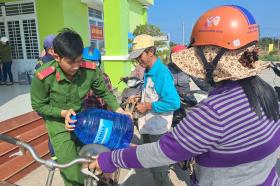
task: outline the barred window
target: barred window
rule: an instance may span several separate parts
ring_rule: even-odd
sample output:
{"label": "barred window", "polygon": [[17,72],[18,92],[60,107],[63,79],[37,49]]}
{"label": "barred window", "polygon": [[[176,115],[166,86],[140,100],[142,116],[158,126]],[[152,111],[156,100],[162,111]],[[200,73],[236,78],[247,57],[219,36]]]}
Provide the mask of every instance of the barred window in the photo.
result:
{"label": "barred window", "polygon": [[95,18],[102,19],[103,18],[102,13],[102,11],[91,8],[89,8],[88,14],[89,12],[89,17],[94,17]]}
{"label": "barred window", "polygon": [[12,59],[17,60],[34,60],[38,59],[39,55],[39,48],[37,32],[37,28],[35,11],[34,2],[22,2],[19,1],[15,2],[9,2],[0,4],[1,5],[2,15],[4,19],[3,23],[0,22],[0,34],[9,37],[10,43],[12,50]]}
{"label": "barred window", "polygon": [[32,20],[23,20],[24,39],[25,43],[26,53],[27,59],[37,59],[39,56],[38,42],[37,37],[36,27],[36,23],[34,19],[30,19]]}
{"label": "barred window", "polygon": [[0,37],[6,36],[5,31],[5,26],[4,22],[0,22]]}
{"label": "barred window", "polygon": [[7,22],[8,26],[8,32],[10,43],[12,50],[12,58],[15,59],[24,59],[23,52],[21,37],[20,26],[20,22],[18,21],[9,21]]}
{"label": "barred window", "polygon": [[31,1],[31,3],[23,3],[15,4],[5,5],[6,16],[20,15],[29,14],[34,14],[35,10],[34,12],[34,5]]}
{"label": "barred window", "polygon": [[[105,39],[101,38],[96,39],[93,35],[94,35],[93,32],[95,32],[91,29],[94,29],[93,26],[104,27],[103,16],[103,12],[99,10],[94,9],[89,7],[88,9],[89,21],[89,25],[91,36],[91,41],[90,39],[91,46],[95,47],[101,50],[102,49],[104,48],[104,40]],[[101,34],[103,35],[105,33]],[[103,28],[102,31],[103,32]]]}

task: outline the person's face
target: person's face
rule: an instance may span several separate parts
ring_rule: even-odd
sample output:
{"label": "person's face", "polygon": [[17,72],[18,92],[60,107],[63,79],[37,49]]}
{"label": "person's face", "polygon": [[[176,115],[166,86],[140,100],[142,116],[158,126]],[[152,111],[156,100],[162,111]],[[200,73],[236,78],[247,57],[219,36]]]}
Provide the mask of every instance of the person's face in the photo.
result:
{"label": "person's face", "polygon": [[136,58],[136,60],[140,65],[141,66],[144,68],[149,68],[151,67],[151,63],[153,55],[153,54],[152,52],[148,52],[144,51],[140,56]]}
{"label": "person's face", "polygon": [[54,56],[54,49],[53,48],[49,48],[46,52],[52,56]]}
{"label": "person's face", "polygon": [[71,77],[72,77],[76,74],[80,67],[83,61],[82,56],[83,55],[81,55],[74,60],[69,59],[64,57],[62,58],[57,55],[58,54],[54,54],[54,58],[58,63],[61,68],[66,75],[66,76]]}

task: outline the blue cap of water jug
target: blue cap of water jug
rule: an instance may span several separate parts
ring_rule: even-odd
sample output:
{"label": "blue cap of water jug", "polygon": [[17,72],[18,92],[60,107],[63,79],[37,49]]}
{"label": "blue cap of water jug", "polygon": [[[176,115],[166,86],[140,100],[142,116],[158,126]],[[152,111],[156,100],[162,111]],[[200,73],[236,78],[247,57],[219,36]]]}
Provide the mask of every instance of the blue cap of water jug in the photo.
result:
{"label": "blue cap of water jug", "polygon": [[[77,119],[76,115],[71,115],[70,118],[72,120],[77,120]],[[75,124],[73,123],[69,123],[70,126],[75,126]]]}

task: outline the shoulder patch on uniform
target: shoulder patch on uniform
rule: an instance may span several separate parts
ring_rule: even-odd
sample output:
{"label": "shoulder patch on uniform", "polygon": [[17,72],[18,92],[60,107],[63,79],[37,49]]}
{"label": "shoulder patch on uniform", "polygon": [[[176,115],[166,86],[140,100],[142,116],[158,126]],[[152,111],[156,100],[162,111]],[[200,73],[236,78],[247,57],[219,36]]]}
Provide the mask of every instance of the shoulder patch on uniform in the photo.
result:
{"label": "shoulder patch on uniform", "polygon": [[46,77],[55,72],[55,68],[51,66],[52,67],[48,67],[44,69],[39,72],[36,73],[36,76],[41,80],[45,79]]}
{"label": "shoulder patch on uniform", "polygon": [[92,62],[84,61],[81,65],[82,68],[91,69],[96,69],[96,63]]}

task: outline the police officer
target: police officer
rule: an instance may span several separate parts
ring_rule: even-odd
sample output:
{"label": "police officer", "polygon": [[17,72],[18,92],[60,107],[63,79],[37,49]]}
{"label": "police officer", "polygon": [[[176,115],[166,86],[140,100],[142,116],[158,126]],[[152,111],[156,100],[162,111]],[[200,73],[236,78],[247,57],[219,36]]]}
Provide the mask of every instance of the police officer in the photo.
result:
{"label": "police officer", "polygon": [[[70,120],[70,116],[80,112],[82,108],[82,103],[89,90],[92,89],[96,95],[102,98],[111,109],[120,113],[125,113],[120,107],[114,95],[108,91],[104,82],[102,74],[95,63],[82,61],[83,43],[81,37],[75,32],[69,29],[63,29],[53,41],[54,55],[54,60],[44,64],[36,71],[36,76],[33,77],[31,88],[31,102],[33,109],[43,115],[43,116],[46,121],[46,125],[57,159],[58,163],[66,163],[76,158],[77,158],[81,145],[72,132],[76,127],[68,124],[76,121]],[[81,185],[83,184],[83,179],[80,170],[80,165],[75,165],[69,168],[60,170],[66,186]]]}

